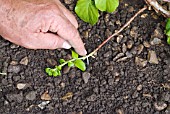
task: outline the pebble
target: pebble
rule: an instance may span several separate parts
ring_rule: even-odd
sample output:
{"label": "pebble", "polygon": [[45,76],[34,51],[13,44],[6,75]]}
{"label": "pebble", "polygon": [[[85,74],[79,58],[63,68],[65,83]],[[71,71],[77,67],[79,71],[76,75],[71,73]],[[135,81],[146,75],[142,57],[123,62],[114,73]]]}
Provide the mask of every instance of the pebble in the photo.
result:
{"label": "pebble", "polygon": [[64,0],[65,4],[69,5],[73,3],[75,1],[73,0]]}
{"label": "pebble", "polygon": [[148,47],[149,49],[150,45],[148,41],[144,41],[143,44],[147,49]]}
{"label": "pebble", "polygon": [[18,62],[16,61],[12,61],[11,60],[10,65],[14,65],[13,66],[18,64]]}
{"label": "pebble", "polygon": [[129,40],[127,43],[127,48],[130,49],[131,49],[134,43],[132,40]]}
{"label": "pebble", "polygon": [[117,56],[113,58],[113,61],[115,61],[125,55],[123,54],[125,53],[120,53],[116,55]]}
{"label": "pebble", "polygon": [[96,100],[97,98],[98,97],[94,94],[93,94],[87,98],[87,101],[92,102]]}
{"label": "pebble", "polygon": [[127,50],[127,47],[125,43],[123,43],[122,47],[122,51],[124,54]]}
{"label": "pebble", "polygon": [[38,106],[40,109],[44,109],[46,105],[50,103],[50,101],[43,101],[42,103],[38,104]]}
{"label": "pebble", "polygon": [[127,50],[126,55],[128,58],[132,58],[134,56],[128,51]]}
{"label": "pebble", "polygon": [[63,74],[65,74],[69,73],[70,69],[70,67],[66,66],[63,68]]}
{"label": "pebble", "polygon": [[20,62],[19,63],[23,65],[28,65],[28,61],[29,62],[27,55],[26,57],[22,58]]}
{"label": "pebble", "polygon": [[19,46],[14,44],[13,44],[9,46],[11,47],[9,48],[14,49],[19,48]]}
{"label": "pebble", "polygon": [[51,100],[51,96],[47,93],[49,92],[47,91],[41,95],[41,99],[44,100],[50,101]]}
{"label": "pebble", "polygon": [[123,37],[123,35],[119,35],[116,39],[117,43],[120,43],[122,41]]}
{"label": "pebble", "polygon": [[112,51],[109,51],[105,53],[104,56],[106,58],[110,57],[112,55]]}
{"label": "pebble", "polygon": [[140,66],[141,67],[145,67],[147,64],[147,60],[137,57],[135,57],[135,61],[136,65]]}
{"label": "pebble", "polygon": [[47,62],[51,65],[53,66],[57,65],[57,62],[53,59],[47,58]]}
{"label": "pebble", "polygon": [[136,53],[141,54],[142,50],[143,52],[144,47],[141,43],[137,48],[138,52]]}
{"label": "pebble", "polygon": [[32,100],[32,101],[36,99],[36,91],[33,91],[29,92],[26,96],[27,101],[28,100]]}
{"label": "pebble", "polygon": [[163,102],[155,102],[154,105],[155,109],[159,111],[161,111],[165,109],[166,107],[167,109],[167,104]]}
{"label": "pebble", "polygon": [[84,72],[82,75],[83,79],[85,83],[88,83],[88,81],[90,78],[91,77],[89,72]]}
{"label": "pebble", "polygon": [[142,85],[141,84],[137,86],[137,91],[141,91],[142,89]]}
{"label": "pebble", "polygon": [[83,31],[82,34],[85,39],[87,39],[89,37],[89,33],[87,29],[86,31]]}
{"label": "pebble", "polygon": [[149,43],[152,45],[157,45],[161,44],[161,40],[159,38],[155,38]]}
{"label": "pebble", "polygon": [[18,89],[20,90],[25,88],[26,86],[26,84],[22,83],[18,83],[17,86]]}
{"label": "pebble", "polygon": [[10,65],[8,68],[8,72],[15,73],[16,73],[16,74],[20,72],[21,69],[19,65],[14,65],[16,66]]}
{"label": "pebble", "polygon": [[134,38],[135,38],[139,35],[138,34],[136,31],[138,28],[134,26],[131,30],[130,32],[130,36]]}
{"label": "pebble", "polygon": [[128,59],[128,57],[124,57],[119,59],[115,62],[120,62],[124,61]]}
{"label": "pebble", "polygon": [[7,94],[6,97],[9,101],[10,102],[15,101],[19,103],[21,103],[23,100],[23,94],[21,93],[19,94]]}
{"label": "pebble", "polygon": [[157,56],[155,51],[149,51],[148,54],[148,59],[149,63],[154,64],[158,64],[159,63],[158,60]]}

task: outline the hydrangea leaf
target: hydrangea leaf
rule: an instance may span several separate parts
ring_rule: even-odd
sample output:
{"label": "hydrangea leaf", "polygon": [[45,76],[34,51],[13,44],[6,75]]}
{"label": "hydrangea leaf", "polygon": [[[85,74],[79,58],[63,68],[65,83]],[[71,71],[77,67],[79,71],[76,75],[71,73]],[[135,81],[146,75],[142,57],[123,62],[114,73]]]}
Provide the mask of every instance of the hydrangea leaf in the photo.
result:
{"label": "hydrangea leaf", "polygon": [[110,13],[115,11],[119,5],[119,0],[95,0],[95,4],[97,8],[101,11],[105,11],[110,12]]}
{"label": "hydrangea leaf", "polygon": [[90,23],[92,25],[96,24],[98,20],[99,14],[98,9],[97,9],[93,0],[78,0],[75,8],[75,11],[79,18],[86,22]]}

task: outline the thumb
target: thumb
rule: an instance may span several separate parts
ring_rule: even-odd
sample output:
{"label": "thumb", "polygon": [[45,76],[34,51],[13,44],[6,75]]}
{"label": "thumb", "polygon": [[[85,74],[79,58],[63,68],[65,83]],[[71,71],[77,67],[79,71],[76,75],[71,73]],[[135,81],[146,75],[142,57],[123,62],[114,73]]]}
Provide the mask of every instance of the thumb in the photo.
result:
{"label": "thumb", "polygon": [[32,41],[35,41],[31,44],[35,47],[32,48],[37,49],[52,49],[63,48],[67,49],[71,48],[71,46],[68,42],[57,35],[52,33],[38,33],[38,37]]}

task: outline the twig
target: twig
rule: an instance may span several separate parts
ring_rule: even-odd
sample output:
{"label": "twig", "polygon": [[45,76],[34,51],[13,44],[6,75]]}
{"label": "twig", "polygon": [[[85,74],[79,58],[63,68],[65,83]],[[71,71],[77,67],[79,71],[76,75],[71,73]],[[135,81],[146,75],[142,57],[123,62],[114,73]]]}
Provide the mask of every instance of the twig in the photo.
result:
{"label": "twig", "polygon": [[156,0],[145,0],[145,2],[149,5],[153,7],[156,12],[161,12],[163,16],[168,17],[170,17],[170,11],[168,11],[161,6]]}
{"label": "twig", "polygon": [[99,45],[94,51],[89,54],[89,55],[93,55],[95,53],[104,45],[113,37],[117,35],[125,29],[137,16],[145,10],[147,9],[146,5],[145,7],[138,11],[127,23],[116,32],[109,37],[104,41],[103,40],[102,44]]}

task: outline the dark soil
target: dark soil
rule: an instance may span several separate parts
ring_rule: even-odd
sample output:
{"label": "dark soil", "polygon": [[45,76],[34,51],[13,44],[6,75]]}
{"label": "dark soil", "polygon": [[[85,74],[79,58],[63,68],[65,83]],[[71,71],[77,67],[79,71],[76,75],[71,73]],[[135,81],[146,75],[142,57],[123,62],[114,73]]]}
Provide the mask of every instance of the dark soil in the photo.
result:
{"label": "dark soil", "polygon": [[[121,41],[121,36],[114,38],[98,51],[96,58],[90,58],[90,65],[87,66],[86,72],[82,72],[74,67],[68,72],[59,77],[48,77],[44,71],[45,67],[54,67],[60,58],[67,58],[71,54],[69,50],[54,51],[48,50],[31,50],[19,47],[1,38],[0,41],[0,71],[8,73],[6,76],[0,74],[0,114],[170,114],[170,48],[166,43],[166,37],[163,33],[165,24],[165,20],[161,15],[157,15],[154,11],[148,11],[148,10],[142,13],[147,15],[145,18],[137,17],[128,28],[121,33],[123,37]],[[82,38],[89,53],[95,49],[98,45],[112,33],[123,25],[141,8],[146,4],[141,0],[122,0],[118,9],[114,14],[101,13],[99,22],[94,26],[85,23],[77,18],[79,23],[79,30]],[[147,62],[146,66],[140,66],[135,62],[135,58],[138,57],[148,61],[148,55],[150,50],[156,52],[158,64],[151,63]],[[162,41],[160,45],[153,45],[142,48],[144,42],[151,42],[155,37]],[[50,102],[41,99],[41,95],[45,93],[47,91],[51,98]],[[72,5],[65,4],[68,9],[73,10],[75,3],[70,4]],[[72,93],[74,95],[64,100],[62,98],[68,93]],[[17,85],[21,83],[27,85],[23,88],[18,90]],[[120,62],[114,59],[121,52],[123,56],[118,58]],[[46,103],[43,107],[38,105],[42,103]],[[157,30],[158,34],[153,31]],[[132,47],[129,45],[132,43]],[[126,47],[130,47],[127,50]]]}

